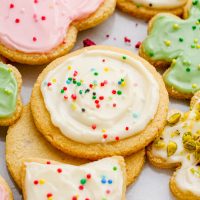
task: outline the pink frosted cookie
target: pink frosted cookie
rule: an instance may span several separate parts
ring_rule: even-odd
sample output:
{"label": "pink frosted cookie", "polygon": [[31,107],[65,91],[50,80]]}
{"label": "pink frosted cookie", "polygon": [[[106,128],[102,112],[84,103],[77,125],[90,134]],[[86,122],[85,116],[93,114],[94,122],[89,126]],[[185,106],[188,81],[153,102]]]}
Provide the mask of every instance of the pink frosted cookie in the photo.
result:
{"label": "pink frosted cookie", "polygon": [[13,200],[12,192],[11,191],[9,187],[3,178],[0,176],[0,200]]}
{"label": "pink frosted cookie", "polygon": [[28,1],[24,0],[9,1],[5,0],[0,0],[1,5],[0,10],[0,53],[11,60],[16,62],[34,65],[47,63],[54,59],[67,53],[75,44],[78,31],[80,31],[95,26],[110,16],[113,12],[116,4],[116,0],[72,0],[32,0]]}

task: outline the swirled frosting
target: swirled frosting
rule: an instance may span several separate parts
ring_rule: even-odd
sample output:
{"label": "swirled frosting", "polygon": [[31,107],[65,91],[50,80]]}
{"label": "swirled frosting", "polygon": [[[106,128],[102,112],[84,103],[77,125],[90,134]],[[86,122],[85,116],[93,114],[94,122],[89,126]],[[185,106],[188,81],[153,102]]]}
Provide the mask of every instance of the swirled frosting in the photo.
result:
{"label": "swirled frosting", "polygon": [[104,0],[48,0],[10,0],[12,1],[4,0],[0,0],[0,42],[9,48],[17,50],[28,53],[43,52],[48,52],[62,43],[71,22],[84,18],[96,11],[101,4],[102,4]]}
{"label": "swirled frosting", "polygon": [[107,50],[85,50],[84,52],[76,56],[70,58],[49,72],[41,85],[41,89],[46,107],[50,114],[52,122],[67,138],[82,143],[95,143],[117,141],[132,136],[145,129],[147,125],[154,117],[157,111],[159,100],[159,86],[153,75],[146,69],[143,63],[132,57],[111,51]]}
{"label": "swirled frosting", "polygon": [[26,168],[25,187],[27,196],[27,200],[59,200],[63,199],[74,200],[100,200],[104,199],[115,200],[121,200],[123,195],[123,188],[124,182],[123,173],[120,165],[117,159],[113,158],[106,158],[101,160],[81,166],[76,166],[60,164],[41,164],[33,162],[29,163],[26,163]]}
{"label": "swirled frosting", "polygon": [[181,191],[189,191],[195,195],[200,197],[200,189],[199,191],[200,183],[200,169],[199,164],[200,152],[199,154],[200,145],[199,141],[200,135],[200,125],[199,121],[200,117],[200,101],[198,101],[190,112],[184,113],[179,112],[181,111],[174,111],[169,114],[169,119],[178,119],[175,115],[180,117],[179,121],[176,120],[172,123],[166,126],[159,140],[155,141],[153,147],[152,152],[154,156],[162,158],[169,163],[180,163],[181,167],[176,171],[175,175],[175,179],[177,186],[183,190]]}
{"label": "swirled frosting", "polygon": [[188,0],[169,0],[171,1],[165,0],[132,0],[133,2],[139,6],[143,6],[141,5],[154,8],[176,8],[184,5],[187,1]]}
{"label": "swirled frosting", "polygon": [[0,199],[3,200],[9,200],[9,194],[8,193],[2,185],[0,185]]}

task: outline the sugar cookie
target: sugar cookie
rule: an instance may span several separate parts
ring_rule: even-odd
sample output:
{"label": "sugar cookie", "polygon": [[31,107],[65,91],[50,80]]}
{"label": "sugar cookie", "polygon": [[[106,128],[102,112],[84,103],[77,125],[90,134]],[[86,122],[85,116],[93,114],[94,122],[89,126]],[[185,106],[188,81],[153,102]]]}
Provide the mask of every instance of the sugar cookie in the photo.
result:
{"label": "sugar cookie", "polygon": [[155,15],[162,12],[167,12],[172,13],[176,15],[180,16],[183,14],[184,8],[187,2],[187,0],[169,0],[171,1],[165,0],[117,0],[117,4],[118,8],[125,12],[126,12],[135,17],[142,18],[140,19],[145,19],[149,20],[151,18]]}
{"label": "sugar cookie", "polygon": [[[36,158],[53,160],[64,163],[75,165],[82,165],[90,161],[83,159],[78,159],[67,155],[58,150],[51,146],[37,130],[34,124],[29,105],[24,107],[23,112],[21,117],[16,124],[12,125],[8,130],[8,134],[6,140],[6,159],[8,168],[17,185],[21,188],[21,169],[23,161],[29,158]],[[127,186],[133,183],[139,175],[142,169],[145,160],[144,155],[145,153],[143,149],[141,151],[129,156],[125,158],[127,175]]]}
{"label": "sugar cookie", "polygon": [[1,54],[11,60],[17,62],[32,65],[44,64],[49,62],[60,56],[64,55],[72,49],[76,41],[78,32],[95,26],[107,19],[115,10],[116,0],[67,0],[63,1],[57,0],[33,1],[21,0],[17,0],[13,2],[5,1],[0,8],[0,54]]}
{"label": "sugar cookie", "polygon": [[23,192],[24,200],[40,200],[53,199],[58,200],[62,199],[83,200],[95,199],[96,200],[100,199],[121,200],[125,200],[126,184],[126,174],[125,165],[123,157],[110,157],[83,165],[79,166],[75,166],[56,162],[47,160],[38,160],[32,159],[28,161],[25,161],[22,170],[22,178]]}
{"label": "sugar cookie", "polygon": [[11,190],[8,185],[2,177],[0,175],[0,199],[3,200],[13,200],[13,196]]}
{"label": "sugar cookie", "polygon": [[160,76],[149,63],[128,51],[112,47],[95,46],[87,48],[77,51],[50,64],[40,75],[34,87],[31,99],[31,107],[35,123],[37,127],[50,143],[62,151],[74,156],[93,160],[115,155],[129,155],[142,149],[152,141],[164,126],[166,118],[168,106],[168,95],[162,80]]}
{"label": "sugar cookie", "polygon": [[163,168],[171,168],[178,167],[172,177],[170,182],[170,186],[171,190],[175,196],[179,199],[184,200],[200,200],[200,193],[199,189],[200,183],[200,169],[199,165],[200,153],[200,145],[199,141],[200,135],[200,92],[193,97],[191,105],[191,110],[185,113],[180,112],[175,110],[169,113],[168,119],[168,123],[165,128],[162,134],[148,149],[147,154],[149,159],[152,164],[158,167]]}
{"label": "sugar cookie", "polygon": [[21,76],[18,70],[14,67],[10,65],[6,65],[1,62],[0,63],[0,126],[7,126],[12,124],[20,117],[22,109],[22,104],[20,96],[20,94],[22,82]]}
{"label": "sugar cookie", "polygon": [[179,98],[188,99],[192,97],[195,92],[199,90],[200,86],[200,82],[199,78],[200,74],[200,61],[199,56],[200,50],[199,23],[200,1],[194,0],[185,12],[186,18],[185,20],[180,19],[175,16],[167,14],[160,14],[156,16],[150,21],[149,26],[149,35],[142,44],[140,51],[140,55],[149,61],[157,67],[160,66],[167,66],[171,65],[169,69],[164,73],[163,77],[169,93],[172,97]]}

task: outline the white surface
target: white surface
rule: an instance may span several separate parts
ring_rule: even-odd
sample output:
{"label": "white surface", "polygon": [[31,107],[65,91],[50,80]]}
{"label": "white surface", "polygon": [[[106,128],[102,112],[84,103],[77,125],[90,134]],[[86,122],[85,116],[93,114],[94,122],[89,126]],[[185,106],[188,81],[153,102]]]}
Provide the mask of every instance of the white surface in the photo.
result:
{"label": "white surface", "polygon": [[[83,32],[79,34],[77,44],[75,49],[81,48],[83,39],[89,38],[96,42],[96,44],[103,44],[121,47],[137,53],[137,49],[135,49],[135,45],[138,41],[142,41],[146,36],[146,28],[147,24],[145,22],[138,20],[116,11],[116,12],[109,20],[97,27],[88,31]],[[145,167],[140,176],[134,185],[130,186],[127,192],[127,200],[162,200],[160,199],[169,200],[174,200],[169,189],[168,183],[171,175],[173,171],[167,170],[158,170],[146,163]],[[18,68],[22,74],[23,78],[23,87],[22,91],[23,103],[26,104],[29,102],[30,95],[31,93],[31,89],[39,73],[42,71],[43,67],[39,66],[35,67],[27,66],[19,66]],[[14,194],[15,200],[22,200],[20,193],[16,188],[14,184],[7,171],[5,161],[5,146],[6,128],[0,127],[0,174],[7,180],[11,187]],[[173,108],[180,109],[184,111],[188,109],[188,103],[179,101],[171,100],[171,104],[170,107]],[[131,45],[127,45],[124,41],[125,36],[131,39]],[[108,33],[110,36],[109,38],[105,38]]]}

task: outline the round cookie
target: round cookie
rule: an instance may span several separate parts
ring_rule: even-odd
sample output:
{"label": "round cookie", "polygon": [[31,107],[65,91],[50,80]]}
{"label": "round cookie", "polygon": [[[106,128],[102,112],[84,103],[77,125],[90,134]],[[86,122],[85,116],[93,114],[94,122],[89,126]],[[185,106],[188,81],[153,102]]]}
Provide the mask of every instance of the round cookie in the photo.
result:
{"label": "round cookie", "polygon": [[[5,2],[0,9],[0,33],[0,54],[15,62],[32,65],[38,65],[47,63],[65,54],[71,50],[75,44],[78,32],[95,26],[107,19],[115,10],[116,0],[78,0],[70,1],[72,0],[62,1],[58,0],[54,1],[53,0],[41,1],[34,1],[18,0],[13,3]],[[8,12],[10,16],[6,16]]]}
{"label": "round cookie", "polygon": [[170,181],[170,188],[172,192],[177,199],[184,200],[196,200],[200,199],[199,184],[200,186],[200,169],[199,165],[200,151],[199,153],[200,145],[199,141],[200,135],[200,127],[199,123],[200,115],[200,93],[196,93],[191,102],[191,110],[185,113],[176,110],[170,111],[168,118],[168,123],[165,128],[161,136],[155,140],[153,144],[148,147],[147,151],[147,155],[150,162],[155,166],[161,168],[176,168],[176,170],[172,177]]}
{"label": "round cookie", "polygon": [[30,159],[24,162],[22,169],[22,176],[23,194],[24,200],[39,200],[46,199],[46,195],[48,198],[67,199],[86,199],[84,200],[93,199],[105,199],[109,198],[111,200],[125,200],[126,186],[126,172],[125,163],[123,157],[109,157],[96,161],[79,166],[75,166],[56,162],[47,160],[35,159]]}
{"label": "round cookie", "polygon": [[0,199],[3,200],[13,200],[13,196],[11,190],[8,185],[2,177],[0,175]]}
{"label": "round cookie", "polygon": [[10,65],[6,65],[1,62],[0,63],[0,126],[8,126],[12,124],[20,117],[22,110],[22,104],[20,95],[22,82],[21,76],[18,70],[14,67]]}
{"label": "round cookie", "polygon": [[70,155],[89,159],[93,160],[115,155],[120,155],[124,156],[129,155],[142,149],[154,139],[164,127],[168,108],[168,95],[161,77],[149,63],[128,51],[116,48],[103,46],[96,46],[94,47],[85,48],[53,62],[41,73],[34,86],[31,99],[31,108],[35,124],[38,129],[53,146]]}
{"label": "round cookie", "polygon": [[140,48],[140,55],[150,62],[156,67],[169,67],[165,72],[163,76],[164,81],[166,85],[168,91],[170,95],[176,98],[189,99],[193,96],[195,92],[199,90],[200,84],[199,80],[200,70],[200,60],[198,55],[200,51],[199,34],[199,19],[200,5],[200,1],[193,0],[195,1],[189,1],[186,9],[184,15],[185,20],[180,19],[173,15],[167,14],[165,13],[156,15],[149,23],[149,34],[142,44]]}
{"label": "round cookie", "polygon": [[169,1],[165,0],[117,0],[117,4],[118,8],[124,12],[126,12],[131,15],[135,17],[147,20],[151,19],[154,16],[159,13],[164,12],[172,13],[176,15],[180,16],[183,14],[184,8],[187,2],[187,0],[173,0]]}
{"label": "round cookie", "polygon": [[[10,127],[9,126],[8,133],[6,139],[6,160],[8,168],[13,178],[19,187],[22,188],[21,181],[21,168],[24,160],[29,158],[46,159],[53,160],[64,163],[75,165],[79,165],[84,164],[89,162],[88,160],[75,158],[71,156],[67,155],[51,146],[38,131],[34,124],[30,109],[30,104],[24,107],[22,115],[18,122]],[[143,167],[145,160],[145,153],[143,149],[141,151],[129,156],[125,158],[127,175],[127,185],[132,184],[140,173]]]}

